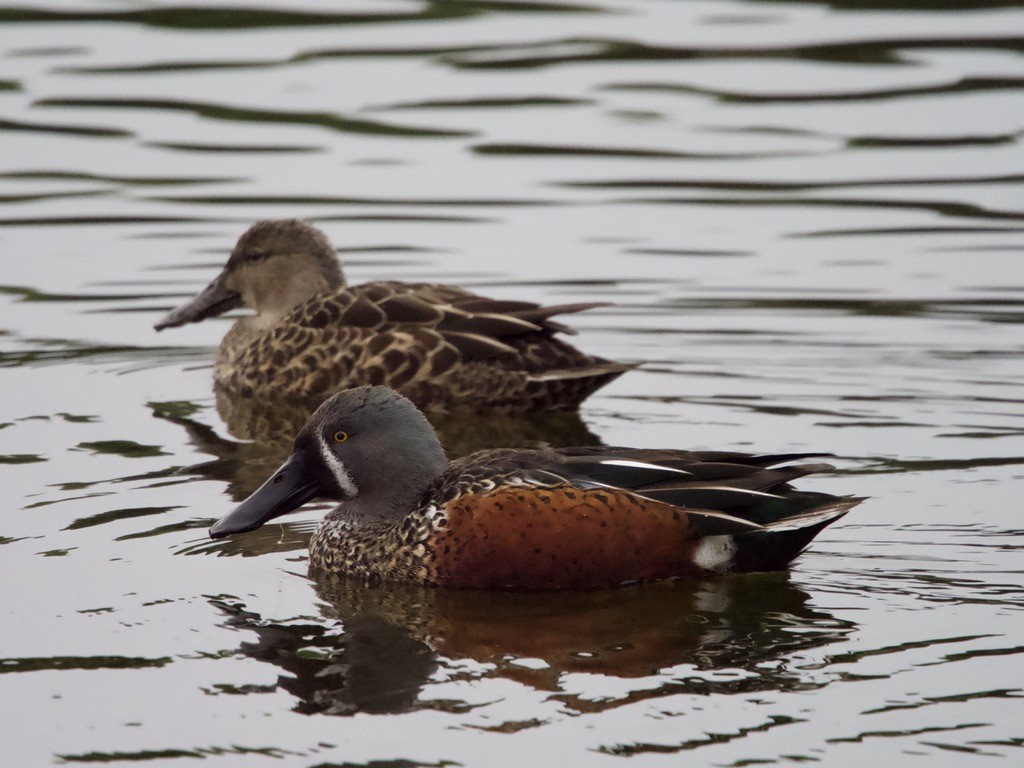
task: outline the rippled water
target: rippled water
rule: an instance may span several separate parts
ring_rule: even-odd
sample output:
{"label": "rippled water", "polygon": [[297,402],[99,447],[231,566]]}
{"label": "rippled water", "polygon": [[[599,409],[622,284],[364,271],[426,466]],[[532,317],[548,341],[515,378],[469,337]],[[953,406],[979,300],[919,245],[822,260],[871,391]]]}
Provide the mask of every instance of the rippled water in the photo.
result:
{"label": "rippled water", "polygon": [[[0,309],[3,631],[0,635],[0,747],[5,765],[101,762],[412,766],[630,765],[901,764],[1019,763],[1024,753],[1021,482],[1024,471],[1024,253],[1024,13],[1015,2],[687,2],[653,1],[228,3],[34,2],[0,8]],[[792,573],[573,594],[534,595],[317,585],[305,577],[305,547],[316,511],[223,544],[208,541],[204,529],[258,482],[283,449],[257,426],[289,414],[254,414],[212,395],[209,362],[226,325],[215,321],[154,335],[151,323],[214,275],[237,236],[257,217],[312,217],[337,243],[351,279],[446,280],[506,298],[616,303],[573,319],[586,351],[645,365],[589,399],[579,418],[440,424],[453,453],[480,443],[560,442],[838,453],[839,471],[805,486],[872,497],[798,559]]]}

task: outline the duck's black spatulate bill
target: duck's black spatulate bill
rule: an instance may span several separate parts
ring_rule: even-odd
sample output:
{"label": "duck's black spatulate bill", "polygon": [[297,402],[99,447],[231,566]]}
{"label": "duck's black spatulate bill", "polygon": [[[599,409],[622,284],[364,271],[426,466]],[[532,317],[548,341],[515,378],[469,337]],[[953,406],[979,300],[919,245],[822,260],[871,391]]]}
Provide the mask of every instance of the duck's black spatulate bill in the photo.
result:
{"label": "duck's black spatulate bill", "polygon": [[208,531],[211,538],[220,538],[233,534],[255,530],[274,518],[297,509],[320,494],[320,486],[316,476],[309,471],[310,462],[304,452],[296,451],[264,484],[232,511],[215,523]]}
{"label": "duck's black spatulate bill", "polygon": [[242,300],[239,294],[224,287],[222,276],[214,280],[197,296],[191,301],[172,311],[153,326],[157,331],[203,320],[242,306]]}

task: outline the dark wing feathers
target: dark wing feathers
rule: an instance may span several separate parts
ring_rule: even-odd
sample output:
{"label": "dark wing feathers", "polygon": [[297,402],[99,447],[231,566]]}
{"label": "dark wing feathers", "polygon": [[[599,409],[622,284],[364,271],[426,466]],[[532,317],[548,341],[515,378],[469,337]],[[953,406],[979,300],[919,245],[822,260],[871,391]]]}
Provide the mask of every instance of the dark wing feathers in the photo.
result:
{"label": "dark wing feathers", "polygon": [[700,509],[710,509],[728,511],[738,508],[763,503],[768,499],[780,500],[782,496],[764,492],[726,486],[706,486],[702,487],[684,487],[653,489],[643,489],[637,492],[645,497],[669,503],[677,506]]}
{"label": "dark wing feathers", "polygon": [[687,509],[687,528],[699,536],[733,535],[763,530],[763,526],[728,514],[708,510],[694,509]]}
{"label": "dark wing feathers", "polygon": [[507,450],[490,451],[465,458],[490,467],[500,476],[513,475],[520,471],[542,469],[570,483],[595,483],[643,493],[647,490],[670,492],[678,489],[723,487],[736,490],[769,493],[795,479],[812,473],[831,470],[831,465],[821,463],[772,466],[789,460],[828,454],[797,454],[764,456],[736,453],[588,446],[545,451]]}
{"label": "dark wing feathers", "polygon": [[685,477],[693,477],[685,470],[611,457],[595,457],[589,460],[576,459],[568,461],[561,465],[558,470],[566,480],[582,485],[597,484],[632,490],[659,483],[677,481]]}
{"label": "dark wing feathers", "polygon": [[[736,453],[589,447],[551,450],[495,450],[476,453],[453,462],[438,488],[438,497],[449,500],[465,493],[485,493],[496,488],[507,487],[610,489],[681,507],[689,517],[698,516],[691,522],[704,536],[755,530],[766,524],[800,514],[836,497],[795,491],[787,483],[809,473],[832,469],[828,464],[809,464],[764,468],[786,460],[787,455],[759,456]],[[789,454],[797,459],[822,454]]]}
{"label": "dark wing feathers", "polygon": [[834,456],[834,454],[819,452],[812,452],[808,453],[772,454],[755,455],[749,457],[749,463],[762,467],[770,467],[775,465],[788,463],[794,461],[798,461],[810,458],[826,458]]}
{"label": "dark wing feathers", "polygon": [[[686,483],[686,487],[712,487],[724,484],[734,488],[756,491],[769,491],[773,488],[807,475],[832,470],[832,465],[822,463],[792,465],[767,469],[738,464],[726,464],[715,462],[706,465],[702,463],[687,465],[693,479]],[[670,490],[678,485],[670,482],[649,486],[653,490]]]}

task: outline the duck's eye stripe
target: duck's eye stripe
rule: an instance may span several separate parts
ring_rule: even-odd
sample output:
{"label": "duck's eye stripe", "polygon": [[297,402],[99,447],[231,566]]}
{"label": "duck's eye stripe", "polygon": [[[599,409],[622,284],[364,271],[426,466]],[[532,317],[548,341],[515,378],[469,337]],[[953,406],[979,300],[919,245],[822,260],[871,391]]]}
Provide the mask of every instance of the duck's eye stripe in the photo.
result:
{"label": "duck's eye stripe", "polygon": [[346,498],[351,499],[358,495],[358,489],[344,465],[334,452],[329,447],[324,433],[318,433],[316,438],[319,445],[321,456],[335,478],[340,489]]}
{"label": "duck's eye stripe", "polygon": [[340,443],[345,442],[349,437],[348,433],[343,431],[338,431],[334,433],[333,438],[335,442]]}

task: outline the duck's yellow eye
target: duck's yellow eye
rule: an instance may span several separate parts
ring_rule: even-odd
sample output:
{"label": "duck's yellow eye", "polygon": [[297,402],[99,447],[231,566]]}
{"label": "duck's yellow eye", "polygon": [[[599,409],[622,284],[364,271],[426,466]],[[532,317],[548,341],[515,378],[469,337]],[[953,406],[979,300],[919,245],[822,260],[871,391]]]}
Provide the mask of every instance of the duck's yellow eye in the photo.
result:
{"label": "duck's yellow eye", "polygon": [[349,433],[342,431],[336,431],[333,436],[333,440],[338,443],[342,443],[346,441],[349,437]]}

